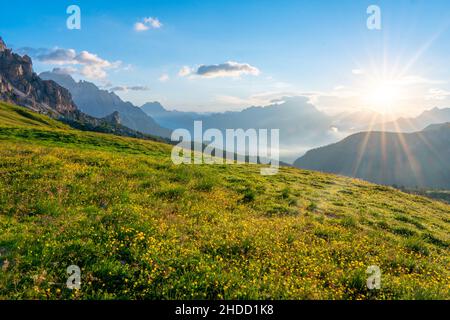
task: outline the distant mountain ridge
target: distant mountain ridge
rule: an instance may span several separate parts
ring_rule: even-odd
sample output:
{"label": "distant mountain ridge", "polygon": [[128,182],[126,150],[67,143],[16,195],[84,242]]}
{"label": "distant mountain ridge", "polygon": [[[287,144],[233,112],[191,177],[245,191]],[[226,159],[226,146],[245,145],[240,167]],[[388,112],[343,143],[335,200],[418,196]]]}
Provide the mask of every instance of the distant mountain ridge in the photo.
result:
{"label": "distant mountain ridge", "polygon": [[167,138],[170,137],[171,131],[158,125],[155,121],[138,107],[129,102],[124,102],[114,93],[99,89],[95,84],[85,81],[76,82],[70,75],[58,73],[54,71],[41,73],[40,78],[48,80],[52,80],[68,90],[71,94],[76,104],[81,111],[92,116],[101,118],[110,115],[115,112],[118,112],[121,120],[121,124],[139,132]]}
{"label": "distant mountain ridge", "polygon": [[[280,129],[280,145],[283,152],[281,156],[283,160],[292,163],[308,150],[336,142],[354,133],[365,131],[384,131],[389,129],[394,132],[402,131],[409,132],[418,131],[433,123],[439,123],[450,121],[450,109],[434,109],[426,111],[416,118],[406,119],[401,118],[394,122],[392,116],[388,116],[369,110],[363,110],[348,112],[330,116],[318,110],[303,97],[290,97],[267,106],[251,107],[235,112],[213,113],[204,113],[173,111],[166,110],[159,102],[148,102],[140,108],[162,126],[174,129],[183,128],[188,130],[192,133],[194,120],[202,121],[204,129],[217,128],[223,131],[227,129],[241,129],[255,128]],[[420,129],[413,130],[416,127]]]}
{"label": "distant mountain ridge", "polygon": [[383,123],[378,123],[372,127],[372,130],[377,130],[395,132],[402,132],[409,133],[416,132],[422,130],[428,126],[433,124],[450,122],[450,108],[436,108],[422,112],[419,116],[412,118],[400,118],[394,121]]}
{"label": "distant mountain ridge", "polygon": [[141,106],[141,110],[151,117],[160,125],[167,128],[174,130],[179,128],[183,128],[192,129],[193,123],[196,120],[201,120],[204,115],[194,112],[167,111],[159,102],[149,102]]}
{"label": "distant mountain ridge", "polygon": [[222,113],[212,113],[204,114],[192,112],[168,111],[157,102],[149,103],[142,106],[142,110],[155,119],[158,123],[166,125],[172,129],[183,128],[193,132],[193,123],[195,120],[203,122],[203,129],[215,128],[223,131],[227,129],[280,129],[280,143],[284,145],[303,143],[308,143],[314,140],[316,144],[325,143],[336,140],[331,130],[332,124],[332,119],[309,103],[307,99],[303,97],[289,97],[278,103],[274,103],[267,106],[253,106],[240,111],[230,111]]}
{"label": "distant mountain ridge", "polygon": [[381,132],[363,132],[352,135],[337,143],[309,151],[302,157],[295,161],[294,166],[301,168],[344,175],[359,178],[380,184],[402,186],[412,188],[418,187],[425,188],[439,188],[450,189],[450,123],[431,125],[419,132],[409,133]]}

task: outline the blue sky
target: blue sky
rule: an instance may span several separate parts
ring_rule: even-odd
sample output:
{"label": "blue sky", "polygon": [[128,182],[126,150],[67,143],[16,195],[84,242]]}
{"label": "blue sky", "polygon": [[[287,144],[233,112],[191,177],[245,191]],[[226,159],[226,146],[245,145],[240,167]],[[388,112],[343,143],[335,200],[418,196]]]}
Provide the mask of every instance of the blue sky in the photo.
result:
{"label": "blue sky", "polygon": [[[435,106],[450,106],[450,4],[449,0],[341,1],[273,1],[262,0],[142,1],[102,0],[68,1],[23,1],[4,2],[0,14],[0,36],[16,50],[33,47],[35,68],[39,72],[59,67],[72,74],[77,79],[85,79],[109,89],[115,88],[118,95],[138,105],[157,99],[170,109],[205,111],[238,110],[251,105],[264,104],[287,95],[307,95],[317,107],[332,113],[343,111],[372,109],[377,111],[411,115]],[[66,8],[73,3],[81,8],[81,30],[69,30],[66,26]],[[381,8],[381,30],[370,30],[366,27],[367,7],[373,3]],[[75,60],[51,61],[41,58],[57,49],[72,50]],[[161,22],[152,27],[150,20],[146,23],[148,30],[136,30],[136,23],[144,23],[145,17]],[[222,72],[198,74],[201,66],[206,70],[226,70]],[[179,72],[184,68],[184,77]]]}

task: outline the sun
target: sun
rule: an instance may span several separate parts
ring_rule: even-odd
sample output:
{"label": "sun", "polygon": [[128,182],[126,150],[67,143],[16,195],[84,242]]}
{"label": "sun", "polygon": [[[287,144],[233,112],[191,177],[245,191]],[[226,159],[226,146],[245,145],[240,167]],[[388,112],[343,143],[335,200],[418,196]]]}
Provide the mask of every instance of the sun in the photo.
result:
{"label": "sun", "polygon": [[391,113],[395,110],[398,103],[401,97],[401,92],[399,88],[395,84],[390,81],[380,81],[373,84],[368,88],[365,96],[366,102],[370,108],[374,109],[381,113]]}

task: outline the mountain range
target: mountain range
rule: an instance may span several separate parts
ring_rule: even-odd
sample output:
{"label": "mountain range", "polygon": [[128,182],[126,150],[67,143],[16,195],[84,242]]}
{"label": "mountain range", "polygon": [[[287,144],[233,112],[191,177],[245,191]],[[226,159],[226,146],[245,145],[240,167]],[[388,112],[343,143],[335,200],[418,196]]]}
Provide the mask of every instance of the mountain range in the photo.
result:
{"label": "mountain range", "polygon": [[280,155],[282,160],[291,163],[308,150],[337,142],[349,135],[362,131],[377,131],[410,132],[418,131],[431,124],[450,121],[450,109],[440,109],[436,108],[424,112],[415,118],[388,119],[381,114],[371,111],[365,111],[347,112],[331,116],[319,110],[304,97],[286,97],[266,106],[254,106],[238,111],[232,111],[220,113],[199,113],[195,112],[169,111],[157,101],[147,103],[138,108],[129,102],[125,102],[113,92],[98,88],[95,84],[85,81],[76,82],[71,76],[54,70],[53,72],[46,72],[39,74],[42,79],[54,81],[69,91],[80,110],[94,117],[106,117],[114,112],[118,112],[118,117],[123,125],[140,132],[168,138],[173,130],[180,128],[187,129],[193,134],[193,127],[194,121],[202,121],[204,130],[214,128],[224,131],[228,129],[280,129]]}
{"label": "mountain range", "polygon": [[125,102],[113,92],[99,89],[95,84],[85,81],[76,82],[70,75],[60,73],[55,70],[52,72],[45,72],[40,74],[40,78],[47,80],[52,80],[68,90],[71,94],[74,101],[81,111],[94,117],[101,118],[105,117],[115,112],[119,113],[121,124],[134,130],[151,135],[169,138],[171,134],[171,130],[166,129],[157,124],[155,121],[138,107],[129,102]]}
{"label": "mountain range", "polygon": [[418,116],[414,118],[401,118],[391,121],[384,123],[378,123],[371,128],[372,130],[376,130],[398,132],[416,132],[424,129],[429,126],[433,124],[441,123],[450,122],[450,108],[443,108],[441,109],[436,107],[430,110],[427,110],[423,112]]}
{"label": "mountain range", "polygon": [[158,102],[147,103],[141,107],[143,111],[156,120],[159,124],[172,129],[183,128],[193,132],[193,124],[195,120],[201,121],[205,130],[211,128],[220,129],[223,133],[227,129],[280,129],[280,159],[291,164],[297,158],[311,148],[335,142],[344,137],[341,133],[333,130],[333,118],[319,110],[304,97],[287,97],[266,106],[254,106],[238,111],[231,111],[220,113],[203,113],[172,111],[167,110]]}
{"label": "mountain range", "polygon": [[[215,128],[220,130],[233,129],[280,129],[281,160],[289,162],[291,156],[297,167],[347,175],[382,184],[410,187],[439,188],[450,188],[450,172],[449,161],[450,129],[448,124],[438,124],[450,120],[450,109],[431,109],[414,118],[404,118],[383,122],[383,116],[369,111],[348,113],[331,116],[319,110],[304,97],[287,97],[266,106],[253,106],[238,112],[210,113],[168,111],[158,102],[145,103],[141,108],[124,101],[114,93],[102,90],[92,83],[84,81],[76,82],[71,76],[57,72],[45,72],[39,76],[34,73],[30,57],[17,55],[10,50],[0,38],[0,100],[19,105],[63,121],[78,129],[103,132],[148,139],[156,136],[168,138],[172,129],[183,128],[193,131],[193,121],[202,120],[204,129]],[[307,149],[312,149],[302,157],[298,158]],[[288,155],[283,155],[283,150],[287,150]],[[337,143],[350,133],[348,137]],[[361,130],[369,131],[356,133]],[[322,145],[326,147],[315,148]]]}
{"label": "mountain range", "polygon": [[401,186],[411,188],[439,188],[450,189],[450,123],[431,125],[421,131],[412,133],[382,132],[371,131],[354,134],[337,143],[309,151],[302,157],[295,161],[294,166],[301,168],[344,175],[363,179],[380,184]]}
{"label": "mountain range", "polygon": [[201,119],[204,128],[233,129],[263,128],[280,129],[281,158],[285,161],[292,163],[300,156],[304,154],[307,150],[337,142],[351,134],[363,131],[377,131],[412,132],[419,131],[432,124],[450,121],[450,108],[439,109],[435,108],[424,112],[415,118],[402,118],[394,120],[383,115],[369,110],[352,112],[346,112],[331,116],[319,110],[302,97],[289,97],[267,106],[251,107],[238,112],[210,113],[202,113],[174,111],[166,110],[158,101],[145,104],[140,108],[162,126],[173,129],[184,128],[193,131],[193,122]]}
{"label": "mountain range", "polygon": [[320,111],[303,97],[286,97],[282,101],[266,106],[253,106],[240,111],[230,111],[222,113],[209,113],[205,114],[190,112],[168,111],[163,108],[158,102],[148,103],[142,106],[142,110],[157,121],[173,129],[183,128],[193,132],[193,120],[202,121],[204,129],[215,128],[220,130],[233,129],[280,129],[280,143],[286,145],[301,144],[313,141],[317,144],[328,142],[333,135],[330,129],[332,125],[332,118]]}
{"label": "mountain range", "polygon": [[101,132],[146,139],[158,139],[158,132],[151,136],[137,130],[131,129],[122,124],[121,116],[113,110],[109,113],[104,114],[97,117],[92,116],[81,111],[73,100],[70,91],[53,81],[48,79],[43,79],[34,72],[31,58],[27,55],[21,56],[9,50],[0,36],[0,101],[23,106],[37,112],[65,122],[78,129],[84,130]]}

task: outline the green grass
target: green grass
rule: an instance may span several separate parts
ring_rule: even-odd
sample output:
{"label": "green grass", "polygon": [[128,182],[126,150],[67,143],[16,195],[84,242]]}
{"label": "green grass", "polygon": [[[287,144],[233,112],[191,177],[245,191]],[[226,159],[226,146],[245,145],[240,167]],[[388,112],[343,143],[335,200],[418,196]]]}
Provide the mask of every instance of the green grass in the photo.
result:
{"label": "green grass", "polygon": [[[171,146],[155,142],[73,130],[58,122],[18,107],[0,104],[0,267],[0,299],[450,299],[450,251],[449,247],[450,221],[450,205],[354,179],[290,168],[282,168],[277,176],[261,176],[259,165],[227,165],[174,166],[170,159]],[[82,269],[82,290],[72,292],[66,288],[66,268],[74,263]],[[372,265],[380,266],[382,274],[382,289],[373,291],[366,289],[366,268]]]}

